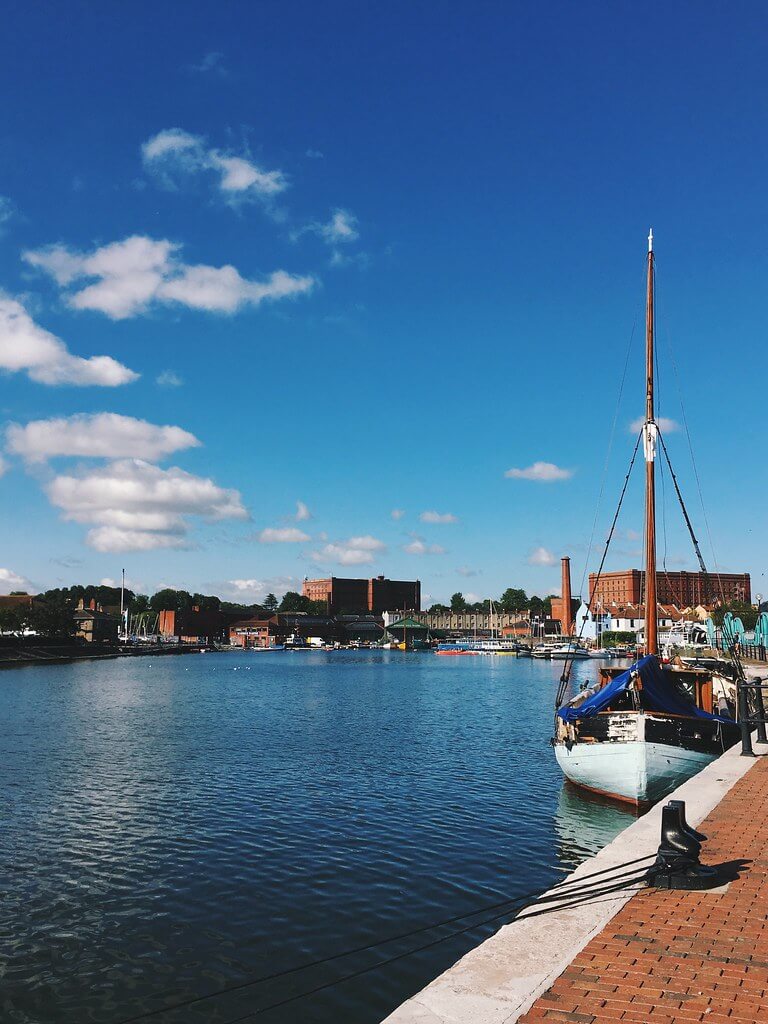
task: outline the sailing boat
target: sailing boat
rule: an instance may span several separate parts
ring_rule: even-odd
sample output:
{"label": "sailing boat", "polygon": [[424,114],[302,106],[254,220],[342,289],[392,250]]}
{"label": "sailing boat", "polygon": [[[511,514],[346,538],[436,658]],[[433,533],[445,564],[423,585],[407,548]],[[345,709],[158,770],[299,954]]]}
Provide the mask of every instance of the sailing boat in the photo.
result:
{"label": "sailing boat", "polygon": [[567,662],[557,703],[553,744],[557,761],[566,777],[580,787],[639,806],[655,802],[701,770],[739,739],[739,730],[733,720],[714,713],[713,676],[705,670],[662,666],[658,648],[658,610],[656,578],[655,463],[659,434],[654,405],[654,255],[652,230],[648,238],[646,328],[646,411],[641,434],[646,467],[645,506],[645,655],[627,670],[603,669],[597,683],[561,705],[569,675]]}

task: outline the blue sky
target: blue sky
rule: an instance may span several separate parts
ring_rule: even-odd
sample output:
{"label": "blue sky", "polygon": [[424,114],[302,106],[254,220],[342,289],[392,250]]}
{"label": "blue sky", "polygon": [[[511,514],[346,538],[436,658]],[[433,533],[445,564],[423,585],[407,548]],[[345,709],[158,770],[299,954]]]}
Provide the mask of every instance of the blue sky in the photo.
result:
{"label": "blue sky", "polygon": [[[4,472],[0,481],[0,590],[118,579],[121,567],[140,590],[173,585],[252,600],[316,574],[417,576],[433,600],[459,590],[482,597],[514,584],[540,594],[558,589],[560,554],[570,553],[579,588],[630,336],[635,331],[596,534],[603,537],[632,447],[629,423],[642,412],[642,320],[646,234],[653,224],[657,253],[661,414],[682,423],[672,360],[677,366],[718,566],[753,573],[753,589],[768,592],[763,507],[768,489],[758,463],[758,425],[765,403],[766,79],[760,6],[680,3],[642,10],[635,4],[268,3],[11,4],[4,25],[12,43],[0,68],[0,397]],[[708,561],[713,561],[683,430],[670,429],[667,440]],[[638,565],[639,478],[630,491],[611,568]],[[696,568],[670,486],[666,486],[667,566]]]}

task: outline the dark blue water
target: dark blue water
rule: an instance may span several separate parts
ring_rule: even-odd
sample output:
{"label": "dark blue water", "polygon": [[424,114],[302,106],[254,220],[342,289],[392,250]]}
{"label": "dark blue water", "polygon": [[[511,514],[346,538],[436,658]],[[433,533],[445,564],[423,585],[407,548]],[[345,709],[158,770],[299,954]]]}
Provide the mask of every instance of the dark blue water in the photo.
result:
{"label": "dark blue water", "polygon": [[[429,654],[331,652],[210,654],[33,668],[0,674],[1,833],[0,838],[0,1020],[28,1024],[115,1024],[132,1016],[546,887],[610,839],[632,819],[618,808],[583,801],[564,787],[550,747],[552,707],[560,664],[504,657],[442,658]],[[266,1023],[373,1024],[501,924],[495,921],[300,1000],[283,1001],[448,933],[448,928],[150,1018],[161,1024],[191,1024],[248,1019]],[[574,678],[595,673],[594,664],[576,664]]]}

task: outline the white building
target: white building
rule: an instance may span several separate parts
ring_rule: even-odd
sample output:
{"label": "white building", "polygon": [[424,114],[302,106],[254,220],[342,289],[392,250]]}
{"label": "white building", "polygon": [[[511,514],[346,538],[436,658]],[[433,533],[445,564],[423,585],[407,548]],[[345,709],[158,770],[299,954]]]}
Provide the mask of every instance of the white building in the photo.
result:
{"label": "white building", "polygon": [[575,635],[593,642],[596,646],[600,646],[600,638],[602,633],[612,629],[610,614],[601,611],[591,612],[586,602],[582,602],[576,613],[575,622]]}
{"label": "white building", "polygon": [[[595,611],[591,612],[583,601],[576,614],[575,633],[599,646],[601,634],[608,631],[632,632],[638,634],[643,633],[645,628],[645,606],[629,604],[620,606],[614,603],[605,606],[601,604]],[[660,630],[668,630],[683,619],[697,619],[695,610],[687,609],[682,611],[673,605],[658,605],[658,625]]]}

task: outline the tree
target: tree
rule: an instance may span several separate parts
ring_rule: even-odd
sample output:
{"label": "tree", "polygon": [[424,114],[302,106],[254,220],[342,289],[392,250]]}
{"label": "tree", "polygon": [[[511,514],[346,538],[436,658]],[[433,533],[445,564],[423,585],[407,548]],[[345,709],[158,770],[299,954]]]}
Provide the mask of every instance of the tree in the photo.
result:
{"label": "tree", "polygon": [[545,603],[541,598],[533,594],[529,600],[529,609],[531,617],[545,617],[544,609]]}
{"label": "tree", "polygon": [[499,607],[506,612],[516,612],[525,610],[528,605],[528,599],[525,591],[521,589],[509,588],[503,592],[499,601]]}
{"label": "tree", "polygon": [[629,631],[615,631],[609,630],[602,633],[601,643],[603,647],[608,648],[629,645],[636,643],[637,637],[635,632]]}
{"label": "tree", "polygon": [[308,598],[296,592],[288,591],[284,595],[279,606],[279,611],[289,613],[304,612],[308,612],[308,607],[310,603]]}
{"label": "tree", "polygon": [[71,602],[60,599],[46,599],[39,600],[33,607],[29,619],[29,626],[38,634],[45,637],[61,639],[72,636],[76,630],[76,625],[73,615],[73,607]]}
{"label": "tree", "polygon": [[13,634],[21,634],[27,626],[30,612],[30,608],[12,607],[0,608],[0,633]]}
{"label": "tree", "polygon": [[714,624],[719,627],[722,625],[725,614],[729,611],[736,617],[740,618],[746,630],[754,629],[757,619],[757,610],[751,605],[741,601],[733,601],[713,610],[712,617]]}
{"label": "tree", "polygon": [[278,610],[279,604],[276,596],[272,593],[268,593],[262,603],[263,610],[273,613]]}
{"label": "tree", "polygon": [[449,612],[450,610],[448,606],[444,604],[439,603],[435,603],[427,610],[431,614],[440,614]]}
{"label": "tree", "polygon": [[150,605],[148,595],[136,595],[128,605],[129,615],[133,616],[144,613],[150,610]]}
{"label": "tree", "polygon": [[165,610],[185,610],[191,607],[192,603],[192,596],[186,591],[169,588],[165,588],[154,594],[150,599],[149,603],[152,610],[158,612]]}
{"label": "tree", "polygon": [[460,591],[452,595],[450,601],[450,608],[452,612],[460,612],[465,610],[467,606],[463,595]]}

